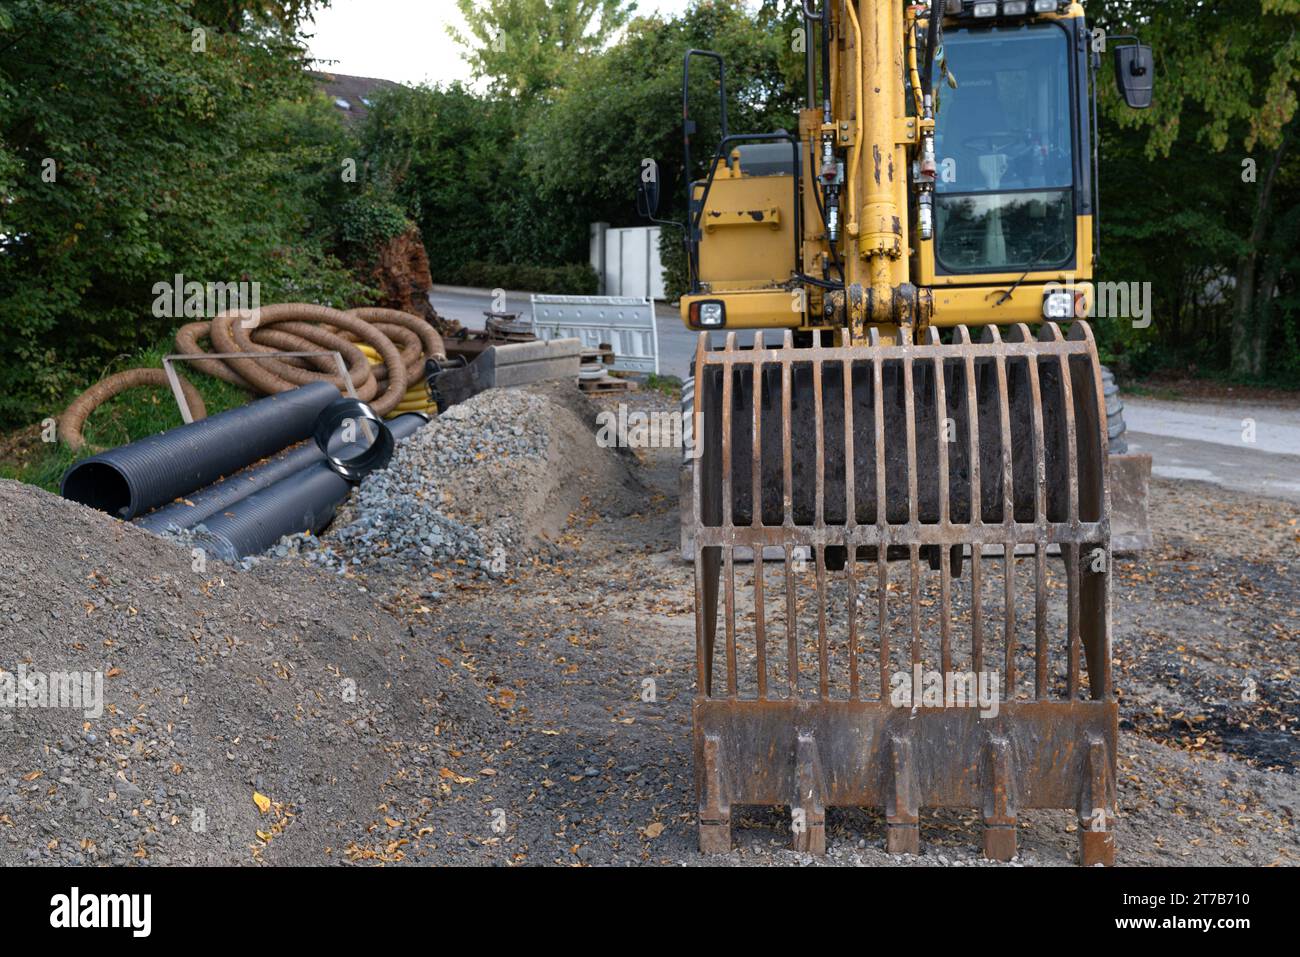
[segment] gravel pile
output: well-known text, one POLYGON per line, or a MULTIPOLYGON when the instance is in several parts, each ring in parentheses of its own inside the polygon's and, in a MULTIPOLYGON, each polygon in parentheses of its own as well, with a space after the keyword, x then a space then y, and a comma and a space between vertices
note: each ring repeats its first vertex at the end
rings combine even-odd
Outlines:
POLYGON ((196 564, 189 552, 115 519, 19 483, 0 480, 0 846, 0 866, 31 863, 122 864, 324 863, 357 859, 373 850, 370 836, 391 779, 406 781, 408 804, 434 814, 443 796, 439 771, 457 765, 453 755, 494 734, 497 721, 482 694, 350 581, 290 562, 264 562, 251 573, 236 573, 220 563, 196 564), (53 694, 59 676, 89 676, 80 699, 53 694))
POLYGON ((445 412, 399 446, 389 467, 371 474, 355 490, 323 537, 300 535, 281 540, 269 554, 275 558, 302 557, 315 564, 339 571, 412 579, 448 566, 500 577, 538 550, 554 551, 554 542, 582 497, 600 488, 624 488, 632 482, 620 455, 598 446, 583 410, 560 398, 557 390, 543 387, 540 391, 500 390, 487 391, 445 412))
MULTIPOLYGON (((241 570, 195 556, 183 534, 170 541, 26 485, 0 480, 0 817, 0 864, 299 864, 474 860, 499 843, 498 808, 516 826, 536 776, 516 780, 499 773, 531 713, 520 701, 529 681, 504 677, 469 644, 495 640, 492 622, 433 637, 423 623, 450 610, 465 592, 427 580, 449 568, 502 576, 501 588, 524 572, 514 564, 541 550, 580 548, 573 531, 644 506, 645 492, 630 475, 626 457, 596 444, 589 404, 571 388, 486 394, 441 418, 403 445, 391 466, 359 486, 323 540, 298 535, 241 570), (414 619, 380 595, 409 584, 424 576, 414 619), (85 698, 57 701, 49 694, 56 681, 86 676, 85 698)), ((544 843, 545 812, 529 844, 544 843)))

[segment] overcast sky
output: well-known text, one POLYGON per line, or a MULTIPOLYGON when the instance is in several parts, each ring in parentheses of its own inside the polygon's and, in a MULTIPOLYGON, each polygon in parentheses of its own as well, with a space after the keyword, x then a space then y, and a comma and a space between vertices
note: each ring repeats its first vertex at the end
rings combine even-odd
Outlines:
MULTIPOLYGON (((308 25, 310 52, 315 59, 338 62, 316 64, 319 69, 345 74, 382 78, 407 83, 467 80, 470 72, 460 56, 460 48, 446 33, 446 24, 463 25, 453 0, 333 0, 330 7, 316 13, 314 26, 308 25)), ((640 13, 659 12, 669 16, 681 13, 690 0, 638 0, 637 8, 640 13)))

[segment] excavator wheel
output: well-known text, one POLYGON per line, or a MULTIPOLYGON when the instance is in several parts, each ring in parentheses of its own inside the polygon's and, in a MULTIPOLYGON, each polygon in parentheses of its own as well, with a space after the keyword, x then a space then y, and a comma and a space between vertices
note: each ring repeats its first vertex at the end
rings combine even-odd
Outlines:
POLYGON ((1110 454, 1126 454, 1128 450, 1124 409, 1124 403, 1120 395, 1119 388, 1112 371, 1105 366, 1101 366, 1101 374, 1106 407, 1109 448, 1110 454))

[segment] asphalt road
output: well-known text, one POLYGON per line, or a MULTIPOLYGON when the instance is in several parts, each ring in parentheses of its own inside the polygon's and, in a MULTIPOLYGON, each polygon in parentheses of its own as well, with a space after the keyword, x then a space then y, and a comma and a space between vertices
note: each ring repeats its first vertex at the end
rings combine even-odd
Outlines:
POLYGON ((1150 453, 1153 458, 1153 475, 1164 478, 1203 481, 1244 492, 1300 502, 1300 411, 1250 403, 1220 403, 1160 400, 1125 395, 1125 418, 1128 426, 1130 451, 1150 453))

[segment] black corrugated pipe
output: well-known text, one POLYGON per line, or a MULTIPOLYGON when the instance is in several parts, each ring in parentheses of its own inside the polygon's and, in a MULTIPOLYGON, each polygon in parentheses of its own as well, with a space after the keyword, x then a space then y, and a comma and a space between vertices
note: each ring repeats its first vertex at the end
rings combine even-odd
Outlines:
MULTIPOLYGON (((209 551, 210 557, 233 563, 244 557, 261 553, 284 536, 309 531, 316 534, 330 523, 337 507, 346 497, 353 485, 331 468, 327 461, 318 461, 239 501, 215 515, 205 523, 206 533, 199 533, 198 542, 209 551)), ((387 423, 394 439, 400 441, 410 436, 429 420, 417 413, 399 416, 387 423)))
POLYGON ((205 521, 211 516, 241 500, 310 465, 325 460, 324 455, 313 441, 309 440, 254 464, 208 486, 186 495, 184 499, 167 504, 135 520, 136 526, 159 535, 171 527, 186 529, 205 521))
POLYGON ((260 399, 248 404, 90 457, 72 465, 63 477, 60 490, 63 497, 127 520, 210 484, 311 435, 319 412, 340 396, 337 388, 327 382, 318 382, 260 399))
MULTIPOLYGON (((310 465, 327 460, 328 456, 319 446, 319 435, 310 440, 280 451, 210 485, 187 494, 182 498, 164 505, 134 520, 135 525, 155 534, 162 534, 170 528, 188 529, 205 521, 210 517, 239 501, 310 465)), ((334 458, 347 459, 355 455, 364 455, 368 447, 362 443, 329 449, 334 458)), ((339 403, 358 402, 350 399, 335 399, 318 418, 313 432, 319 432, 326 411, 339 403)))

